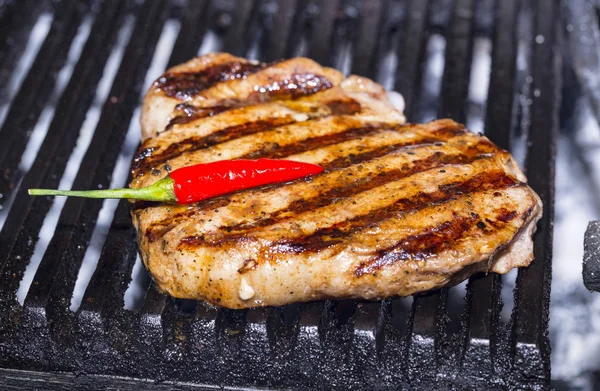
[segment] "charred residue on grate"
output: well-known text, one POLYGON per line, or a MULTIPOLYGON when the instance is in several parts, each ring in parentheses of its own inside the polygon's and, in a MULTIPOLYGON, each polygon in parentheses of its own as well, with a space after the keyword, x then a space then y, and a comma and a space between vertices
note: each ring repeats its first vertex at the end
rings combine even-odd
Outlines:
POLYGON ((0 237, 0 336, 2 368, 119 376, 220 386, 325 389, 400 389, 406 387, 547 387, 549 382, 549 348, 546 334, 551 255, 554 148, 560 82, 555 64, 557 57, 557 8, 554 0, 380 0, 132 1, 61 1, 32 5, 33 13, 10 1, 0 12, 0 19, 20 22, 0 23, 1 33, 14 36, 14 45, 1 46, 0 81, 12 75, 27 41, 27 30, 41 15, 51 12, 53 25, 11 102, 0 132, 0 166, 3 170, 0 188, 4 200, 13 196, 0 237), (329 301, 241 311, 219 310, 201 303, 172 300, 149 284, 141 308, 133 311, 124 308, 124 297, 131 279, 137 249, 127 201, 119 202, 82 301, 75 313, 69 309, 80 268, 103 203, 94 200, 68 199, 62 208, 57 226, 21 307, 14 296, 31 257, 45 216, 55 202, 49 198, 30 199, 24 190, 29 187, 56 187, 65 173, 66 166, 95 95, 109 52, 115 47, 118 28, 128 18, 133 18, 133 29, 88 148, 72 186, 80 188, 107 187, 110 183, 143 92, 153 57, 167 56, 169 66, 185 61, 208 47, 269 61, 301 52, 323 63, 386 82, 405 96, 407 118, 415 123, 431 116, 448 116, 463 123, 479 117, 488 136, 501 147, 522 146, 529 182, 545 203, 545 213, 535 238, 535 260, 530 268, 520 271, 516 282, 514 311, 508 323, 501 319, 503 278, 494 274, 473 276, 467 284, 410 298, 389 299, 381 302, 329 301), (31 168, 20 175, 17 170, 22 154, 48 100, 77 29, 85 18, 92 18, 91 32, 56 107, 48 130, 31 168), (491 66, 486 101, 475 107, 470 91, 477 42, 488 42, 491 66), (158 42, 166 24, 175 22, 179 29, 169 54, 158 42), (519 54, 531 65, 528 78, 517 70, 519 54), (521 20, 532 31, 525 46, 517 27, 521 20))

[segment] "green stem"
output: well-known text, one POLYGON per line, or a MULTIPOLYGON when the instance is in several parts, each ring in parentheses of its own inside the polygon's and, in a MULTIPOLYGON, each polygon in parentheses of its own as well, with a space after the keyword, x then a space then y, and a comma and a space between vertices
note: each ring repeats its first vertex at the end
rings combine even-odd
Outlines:
POLYGON ((78 191, 39 189, 29 189, 28 194, 35 196, 72 196, 90 198, 102 198, 127 199, 151 201, 170 202, 178 202, 174 192, 173 187, 174 181, 169 175, 149 186, 135 189, 131 188, 113 189, 100 190, 78 191))

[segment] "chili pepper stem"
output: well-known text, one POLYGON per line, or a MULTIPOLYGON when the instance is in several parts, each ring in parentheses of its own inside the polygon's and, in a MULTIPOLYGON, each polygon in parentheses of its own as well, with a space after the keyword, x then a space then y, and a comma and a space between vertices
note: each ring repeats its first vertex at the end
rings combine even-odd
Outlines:
POLYGON ((77 191, 42 189, 29 189, 28 194, 35 196, 70 196, 90 198, 101 198, 126 199, 150 201, 171 202, 178 202, 173 189, 174 181, 170 176, 167 176, 159 180, 152 185, 136 189, 132 188, 111 189, 101 190, 77 191))

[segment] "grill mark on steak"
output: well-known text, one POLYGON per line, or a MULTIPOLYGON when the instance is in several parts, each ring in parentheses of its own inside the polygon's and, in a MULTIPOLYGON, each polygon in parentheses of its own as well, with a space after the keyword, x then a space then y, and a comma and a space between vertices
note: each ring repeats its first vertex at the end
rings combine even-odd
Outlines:
MULTIPOLYGON (((358 154, 352 154, 335 159, 321 166, 326 170, 335 170, 371 160, 399 151, 399 149, 410 148, 416 148, 444 141, 442 138, 425 138, 408 142, 380 146, 366 152, 358 154)), ((470 146, 465 150, 466 154, 470 156, 474 153, 481 154, 489 154, 502 151, 492 145, 490 146, 480 144, 478 145, 470 146)))
POLYGON ((429 193, 422 192, 398 200, 392 204, 372 211, 367 214, 354 217, 329 227, 318 229, 311 234, 291 240, 279 241, 272 245, 272 250, 277 252, 297 254, 313 251, 317 251, 338 243, 355 233, 387 219, 391 218, 400 213, 408 213, 415 212, 434 205, 440 205, 470 194, 490 190, 499 190, 519 186, 525 186, 525 184, 507 175, 501 171, 481 173, 463 182, 456 182, 440 186, 437 191, 429 193))
POLYGON ((235 108, 240 106, 233 105, 218 105, 207 107, 199 107, 193 106, 187 103, 181 103, 175 106, 175 111, 177 114, 170 120, 165 129, 166 132, 174 126, 184 124, 203 118, 210 117, 235 108))
POLYGON ((263 86, 255 86, 253 91, 248 98, 251 101, 286 100, 293 100, 319 92, 333 87, 333 85, 328 79, 323 76, 310 73, 295 73, 278 81, 274 80, 270 84, 263 86))
POLYGON ((356 100, 352 98, 346 97, 335 99, 331 100, 321 103, 326 105, 330 110, 332 115, 340 116, 341 115, 350 115, 355 114, 361 111, 361 104, 356 100))
POLYGON ((154 84, 155 88, 162 90, 166 96, 175 98, 179 100, 189 100, 201 91, 214 86, 216 84, 230 80, 242 79, 251 74, 256 73, 267 68, 275 63, 266 64, 264 63, 255 64, 248 62, 233 61, 220 64, 216 64, 208 67, 197 72, 169 72, 160 77, 154 84))
POLYGON ((265 157, 279 159, 302 152, 334 145, 343 142, 357 139, 377 133, 383 130, 391 130, 397 128, 397 124, 380 123, 351 128, 345 130, 341 132, 314 137, 302 140, 283 146, 281 146, 277 143, 265 143, 263 147, 257 150, 248 153, 239 157, 239 159, 256 159, 265 157))
MULTIPOLYGON (((492 230, 485 230, 481 228, 480 216, 472 213, 468 216, 460 216, 454 211, 452 220, 443 222, 434 227, 430 227, 421 233, 409 236, 399 241, 391 247, 379 251, 376 256, 362 263, 354 269, 355 277, 361 277, 366 274, 376 275, 378 271, 399 261, 409 261, 414 260, 421 261, 440 253, 454 246, 458 240, 476 231, 493 232, 492 230)), ((498 230, 502 229, 511 221, 517 217, 517 212, 509 211, 505 208, 499 208, 495 218, 496 223, 494 227, 498 230)), ((528 212, 523 215, 527 217, 534 207, 530 207, 528 212)))
POLYGON ((417 260, 424 260, 446 249, 455 245, 456 241, 465 236, 476 224, 479 219, 475 216, 460 216, 454 211, 452 220, 441 223, 434 227, 429 227, 423 232, 406 237, 392 246, 383 250, 378 251, 378 255, 360 264, 354 271, 355 277, 360 277, 366 274, 374 274, 384 266, 388 266, 398 261, 417 260))
MULTIPOLYGON (((173 126, 186 124, 202 118, 210 117, 236 108, 247 107, 260 103, 282 100, 294 100, 308 96, 333 87, 330 81, 321 76, 304 74, 294 74, 291 78, 287 78, 279 82, 273 82, 265 87, 257 87, 258 91, 253 92, 245 100, 236 100, 230 99, 223 101, 218 105, 207 107, 198 107, 185 103, 178 104, 175 108, 175 115, 169 122, 164 131, 169 131, 173 126), (266 92, 260 92, 261 89, 266 89, 266 92)), ((350 115, 359 112, 361 108, 359 102, 351 98, 340 98, 319 104, 326 105, 331 111, 331 115, 350 115)))

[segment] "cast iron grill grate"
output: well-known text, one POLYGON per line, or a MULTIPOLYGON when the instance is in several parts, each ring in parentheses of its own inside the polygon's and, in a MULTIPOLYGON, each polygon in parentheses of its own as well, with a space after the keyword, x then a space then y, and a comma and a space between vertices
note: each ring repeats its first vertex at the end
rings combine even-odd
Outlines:
POLYGON ((354 0, 106 1, 84 0, 30 1, 4 1, 0 10, 0 104, 7 105, 0 129, 0 201, 3 205, 0 240, 0 372, 6 385, 63 389, 113 386, 134 389, 209 389, 217 387, 296 389, 517 388, 549 388, 550 368, 547 332, 552 242, 554 161, 559 95, 558 7, 555 0, 412 0, 402 1, 354 0), (181 302, 159 294, 151 283, 139 309, 124 309, 124 299, 136 260, 136 244, 127 202, 118 203, 88 286, 76 311, 70 310, 79 272, 104 203, 74 198, 57 207, 61 214, 22 303, 16 299, 27 267, 35 255, 45 218, 57 200, 27 197, 25 189, 36 187, 56 188, 67 175, 83 124, 88 120, 113 56, 118 66, 105 97, 91 139, 72 182, 73 188, 108 187, 119 169, 119 157, 127 153, 127 129, 136 116, 148 73, 158 57, 167 57, 169 66, 214 49, 266 60, 305 54, 324 64, 381 80, 404 95, 408 120, 417 122, 443 116, 467 123, 478 113, 483 119, 487 135, 500 146, 520 151, 532 187, 541 197, 546 208, 535 239, 535 263, 518 272, 514 292, 514 308, 508 319, 502 315, 503 278, 493 275, 471 277, 464 293, 455 287, 408 299, 396 299, 379 302, 331 301, 243 311, 217 310, 200 303, 181 302), (489 42, 491 63, 487 101, 475 102, 471 96, 474 81, 474 48, 478 42, 489 42), (44 15, 51 15, 51 26, 19 86, 9 84, 21 69, 34 27, 44 15), (441 82, 432 91, 428 69, 436 65, 431 52, 435 42, 445 42, 441 82), (48 118, 47 130, 29 165, 23 163, 43 118, 48 118), (61 76, 76 40, 83 34, 83 46, 66 80, 61 76), (112 54, 122 42, 121 58, 112 54))

